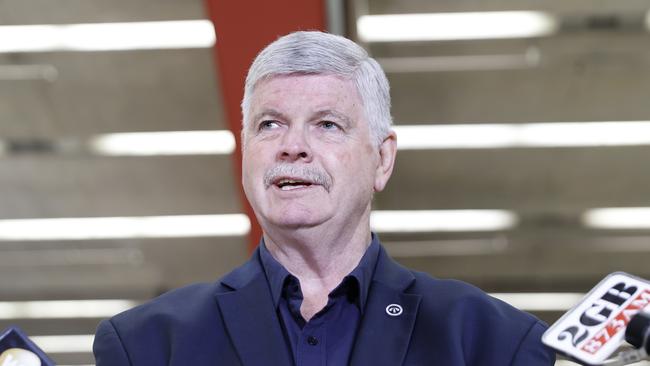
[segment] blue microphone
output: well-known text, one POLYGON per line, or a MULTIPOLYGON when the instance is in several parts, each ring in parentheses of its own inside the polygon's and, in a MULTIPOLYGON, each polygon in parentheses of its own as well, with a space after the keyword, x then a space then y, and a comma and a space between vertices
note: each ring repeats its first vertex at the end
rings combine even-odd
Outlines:
POLYGON ((17 327, 9 327, 0 334, 0 366, 55 366, 54 362, 33 342, 17 327))

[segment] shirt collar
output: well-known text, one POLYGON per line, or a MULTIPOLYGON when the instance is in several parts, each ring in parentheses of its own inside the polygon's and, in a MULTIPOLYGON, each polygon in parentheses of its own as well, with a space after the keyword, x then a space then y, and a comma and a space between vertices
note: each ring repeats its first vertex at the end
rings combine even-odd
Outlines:
POLYGON ((267 281, 269 285, 274 305, 277 308, 282 292, 284 284, 286 278, 291 275, 271 254, 266 247, 263 238, 259 243, 261 263, 267 278, 267 281))
MULTIPOLYGON (((348 276, 344 277, 343 282, 349 277, 355 278, 359 286, 359 304, 362 312, 365 307, 377 260, 380 246, 377 236, 373 233, 370 245, 362 257, 359 263, 348 276)), ((266 247, 263 239, 259 243, 260 251, 260 257, 261 263, 266 275, 274 305, 277 308, 282 293, 286 278, 291 275, 271 254, 266 247)))

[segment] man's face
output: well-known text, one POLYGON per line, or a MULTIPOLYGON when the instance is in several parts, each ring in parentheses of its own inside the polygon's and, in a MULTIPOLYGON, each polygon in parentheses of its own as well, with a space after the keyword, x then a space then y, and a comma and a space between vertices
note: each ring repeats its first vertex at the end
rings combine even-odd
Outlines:
POLYGON ((285 228, 294 229, 313 227, 326 223, 333 223, 341 228, 358 226, 369 211, 373 192, 383 189, 390 173, 381 168, 382 162, 380 151, 372 141, 360 98, 352 81, 329 75, 293 75, 273 77, 262 81, 256 86, 251 99, 250 120, 244 133, 243 168, 243 184, 245 192, 264 230, 285 228))

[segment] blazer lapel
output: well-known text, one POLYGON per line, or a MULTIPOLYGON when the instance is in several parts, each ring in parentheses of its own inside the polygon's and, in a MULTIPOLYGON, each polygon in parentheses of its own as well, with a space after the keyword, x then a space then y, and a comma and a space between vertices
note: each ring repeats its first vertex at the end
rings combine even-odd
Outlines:
POLYGON ((293 361, 286 344, 279 320, 275 311, 265 276, 261 267, 256 253, 247 264, 222 280, 222 283, 234 289, 230 292, 217 294, 216 298, 218 303, 231 340, 244 366, 267 365, 292 365, 293 361))
POLYGON ((416 294, 410 294, 403 292, 414 282, 414 277, 409 271, 392 261, 382 248, 380 252, 378 260, 363 317, 352 354, 350 366, 361 366, 368 365, 379 366, 383 365, 390 366, 402 365, 406 355, 417 314, 421 296, 416 294), (397 305, 392 307, 393 315, 390 314, 387 308, 392 305, 397 305))

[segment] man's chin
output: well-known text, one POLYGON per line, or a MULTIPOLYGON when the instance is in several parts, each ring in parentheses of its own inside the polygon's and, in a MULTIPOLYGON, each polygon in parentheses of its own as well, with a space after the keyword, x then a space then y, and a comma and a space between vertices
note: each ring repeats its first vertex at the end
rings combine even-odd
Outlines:
POLYGON ((266 223, 277 230, 291 230, 308 229, 312 228, 317 227, 325 223, 326 219, 325 221, 322 217, 311 217, 307 215, 302 214, 296 214, 292 215, 284 215, 280 217, 272 217, 266 223))

